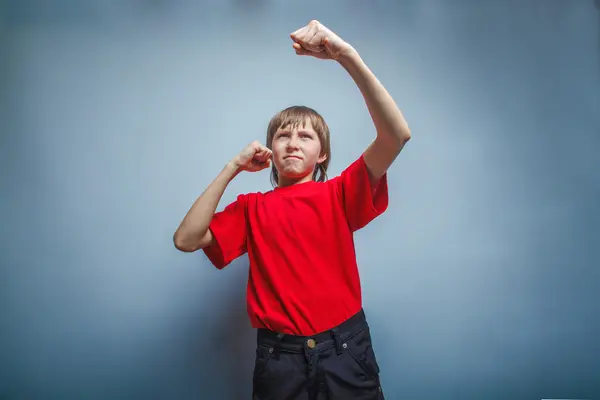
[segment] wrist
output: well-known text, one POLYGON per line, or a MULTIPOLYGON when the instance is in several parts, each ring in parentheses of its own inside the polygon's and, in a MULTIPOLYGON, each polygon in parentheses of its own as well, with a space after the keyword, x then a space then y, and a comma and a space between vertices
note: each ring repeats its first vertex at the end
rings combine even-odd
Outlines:
POLYGON ((233 159, 227 163, 225 167, 225 169, 231 176, 231 178, 233 178, 242 171, 242 169, 236 159, 233 159))
POLYGON ((343 67, 347 68, 358 63, 361 60, 359 55, 357 51, 351 46, 349 46, 349 49, 343 52, 339 59, 337 60, 343 67))

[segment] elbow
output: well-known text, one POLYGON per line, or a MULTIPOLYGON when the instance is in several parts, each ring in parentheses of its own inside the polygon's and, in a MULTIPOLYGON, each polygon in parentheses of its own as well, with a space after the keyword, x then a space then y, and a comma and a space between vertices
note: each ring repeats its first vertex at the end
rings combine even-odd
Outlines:
POLYGON ((401 149, 411 138, 411 134, 409 129, 407 128, 406 128, 396 132, 393 136, 392 134, 393 139, 393 143, 394 147, 398 147, 401 149))
POLYGON ((398 136, 399 138, 400 143, 403 145, 407 143, 411 138, 411 134, 410 127, 409 129, 407 125, 405 128, 400 131, 398 136))
POLYGON ((173 242, 176 249, 182 252, 189 253, 193 252, 197 250, 198 250, 197 246, 192 246, 189 241, 187 241, 183 238, 182 238, 180 234, 176 233, 175 233, 173 237, 173 242))

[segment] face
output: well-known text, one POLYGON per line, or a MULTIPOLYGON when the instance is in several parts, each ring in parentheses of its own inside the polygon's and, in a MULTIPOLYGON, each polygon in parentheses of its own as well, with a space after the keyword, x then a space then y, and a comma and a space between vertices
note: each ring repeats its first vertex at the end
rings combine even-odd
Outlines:
POLYGON ((273 161, 278 172, 280 184, 298 183, 311 180, 316 165, 322 162, 326 159, 325 155, 321 156, 321 144, 318 135, 313 129, 311 123, 307 120, 304 126, 300 124, 294 127, 288 126, 283 128, 279 128, 274 134, 272 143, 273 161))

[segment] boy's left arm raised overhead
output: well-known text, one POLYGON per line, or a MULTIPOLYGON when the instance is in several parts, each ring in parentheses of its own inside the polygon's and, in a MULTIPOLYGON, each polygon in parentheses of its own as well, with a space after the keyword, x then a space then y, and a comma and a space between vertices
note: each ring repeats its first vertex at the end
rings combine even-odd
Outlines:
POLYGON ((367 148, 364 153, 364 160, 370 175, 371 183, 375 184, 386 172, 411 136, 410 130, 404 117, 391 96, 367 66, 354 48, 318 21, 314 20, 307 25, 294 32, 290 36, 294 42, 293 46, 297 55, 309 55, 317 58, 336 60, 345 68, 357 85, 362 94, 376 129, 377 135, 375 139, 367 148))

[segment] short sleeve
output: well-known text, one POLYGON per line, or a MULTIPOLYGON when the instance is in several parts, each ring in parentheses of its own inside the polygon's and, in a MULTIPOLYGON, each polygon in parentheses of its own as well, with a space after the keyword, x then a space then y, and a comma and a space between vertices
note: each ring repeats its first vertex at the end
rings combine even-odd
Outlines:
POLYGON ((388 205, 387 171, 374 186, 371 185, 369 174, 363 155, 360 157, 341 173, 337 180, 338 190, 341 195, 341 199, 349 226, 353 232, 362 228, 386 210, 388 205))
POLYGON ((213 244, 202 249, 215 268, 221 269, 230 264, 233 260, 242 255, 247 251, 246 243, 247 233, 246 205, 247 203, 245 195, 239 195, 236 201, 226 206, 223 211, 215 213, 209 226, 215 240, 213 244))

